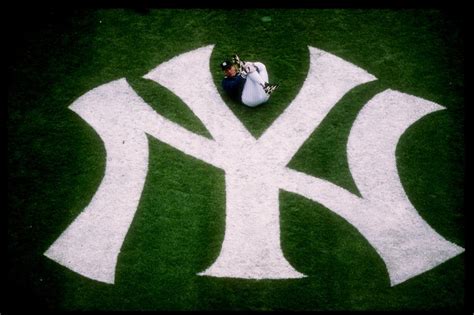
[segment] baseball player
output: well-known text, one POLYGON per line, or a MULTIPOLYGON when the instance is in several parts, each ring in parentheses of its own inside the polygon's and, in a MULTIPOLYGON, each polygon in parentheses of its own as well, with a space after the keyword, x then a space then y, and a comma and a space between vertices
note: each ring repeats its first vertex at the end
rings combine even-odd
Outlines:
POLYGON ((278 84, 268 84, 268 74, 265 65, 259 62, 244 62, 236 55, 234 55, 231 61, 227 60, 221 63, 221 67, 224 72, 225 76, 222 82, 222 86, 225 92, 232 98, 250 107, 255 107, 266 102, 274 91, 278 88, 278 84))

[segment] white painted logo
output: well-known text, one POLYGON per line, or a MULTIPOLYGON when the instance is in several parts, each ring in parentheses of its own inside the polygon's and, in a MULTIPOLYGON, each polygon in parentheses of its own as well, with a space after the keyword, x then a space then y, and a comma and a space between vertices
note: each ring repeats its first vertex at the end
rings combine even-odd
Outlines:
POLYGON ((144 76, 162 85, 177 95, 205 125, 213 139, 209 139, 193 133, 166 119, 156 112, 137 95, 123 78, 95 88, 79 98, 70 107, 97 131, 104 143, 106 151, 106 167, 105 176, 91 202, 45 253, 47 257, 86 277, 108 283, 114 283, 117 257, 138 206, 148 169, 148 134, 180 150, 186 154, 225 170, 226 204, 225 235, 220 254, 214 263, 198 275, 253 279, 284 279, 306 277, 291 266, 282 253, 280 242, 279 209, 278 197, 280 189, 301 195, 323 205, 349 222, 364 236, 385 262, 392 287, 432 268, 461 253, 464 249, 446 240, 429 226, 419 215, 405 194, 397 172, 395 150, 399 139, 408 127, 422 117, 444 107, 423 99, 388 89, 376 95, 362 108, 352 127, 347 146, 347 154, 351 173, 362 197, 356 195, 327 181, 285 167, 304 142, 310 136, 334 105, 351 89, 376 78, 362 69, 322 50, 310 47, 310 69, 304 84, 296 98, 260 138, 255 139, 225 104, 216 89, 209 71, 209 61, 213 48, 212 44, 178 56, 160 65, 144 76), (188 73, 200 73, 200 80, 189 80, 188 73))

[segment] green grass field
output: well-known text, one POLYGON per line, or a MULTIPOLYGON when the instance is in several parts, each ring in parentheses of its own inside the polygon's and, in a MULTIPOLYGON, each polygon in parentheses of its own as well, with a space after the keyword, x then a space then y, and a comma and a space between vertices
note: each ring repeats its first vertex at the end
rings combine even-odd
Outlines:
MULTIPOLYGON (((438 103, 447 109, 426 116, 415 124, 403 135, 397 148, 398 170, 406 193, 422 217, 443 237, 465 248, 464 177, 465 168, 464 119, 464 20, 461 11, 352 9, 257 9, 249 10, 157 9, 144 12, 130 9, 44 11, 22 25, 16 34, 12 56, 8 62, 8 144, 7 289, 12 296, 2 310, 36 307, 51 310, 454 310, 465 310, 465 254, 460 255, 431 270, 394 287, 390 287, 387 271, 380 257, 354 227, 328 209, 298 195, 282 191, 280 195, 281 236, 283 252, 290 263, 308 278, 292 280, 248 280, 196 276, 214 262, 219 253, 224 234, 225 200, 224 173, 149 136, 149 170, 138 210, 119 256, 115 285, 105 284, 80 276, 44 256, 46 250, 89 203, 102 179, 105 167, 105 147, 95 131, 67 106, 94 87, 125 77, 134 90, 161 115, 196 133, 209 137, 209 132, 188 107, 170 91, 142 77, 157 65, 177 55, 206 45, 215 44, 210 70, 223 99, 254 136, 261 135, 297 95, 309 68, 308 45, 324 50, 355 64, 379 79, 360 86, 345 95, 290 162, 289 167, 332 182, 354 193, 358 192, 349 170, 346 153, 347 138, 357 113, 368 100, 385 89, 393 89, 438 103), (221 74, 219 63, 236 51, 245 60, 260 60, 267 65, 271 80, 282 84, 267 104, 253 109, 237 104, 224 95, 220 86, 221 74)), ((189 80, 199 80, 199 73, 189 73, 189 80)))

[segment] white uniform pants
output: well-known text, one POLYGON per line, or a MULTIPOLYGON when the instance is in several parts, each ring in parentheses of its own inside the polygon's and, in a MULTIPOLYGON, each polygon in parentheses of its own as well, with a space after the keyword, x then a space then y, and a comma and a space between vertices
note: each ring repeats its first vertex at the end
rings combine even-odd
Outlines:
POLYGON ((268 80, 268 74, 265 65, 259 62, 251 63, 256 67, 256 71, 247 74, 247 79, 244 86, 242 94, 242 103, 250 107, 255 107, 265 102, 269 99, 269 95, 264 92, 263 86, 268 80))

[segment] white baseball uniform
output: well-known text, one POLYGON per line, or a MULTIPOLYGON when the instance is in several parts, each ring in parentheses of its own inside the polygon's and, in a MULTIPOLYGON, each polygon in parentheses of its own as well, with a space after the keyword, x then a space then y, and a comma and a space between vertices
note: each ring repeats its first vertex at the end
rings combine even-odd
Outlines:
POLYGON ((268 83, 268 74, 266 68, 264 64, 260 62, 245 62, 243 74, 246 75, 247 80, 244 85, 242 92, 242 103, 250 107, 255 107, 262 104, 268 100, 270 96, 264 90, 264 86, 267 81, 268 83))

